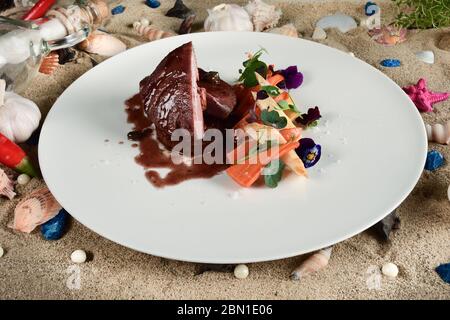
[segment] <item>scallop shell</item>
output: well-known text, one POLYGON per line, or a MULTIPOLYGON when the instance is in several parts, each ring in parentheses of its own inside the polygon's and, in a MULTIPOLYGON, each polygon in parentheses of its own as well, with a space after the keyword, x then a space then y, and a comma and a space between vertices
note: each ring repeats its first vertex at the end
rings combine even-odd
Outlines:
POLYGON ((13 199, 14 198, 16 194, 14 191, 14 185, 12 181, 5 172, 5 171, 0 168, 0 195, 6 196, 9 200, 13 199))
POLYGON ((89 53, 97 54, 103 56, 110 57, 122 52, 126 50, 126 45, 121 41, 115 37, 109 34, 99 31, 95 31, 85 40, 78 45, 79 48, 89 53))
POLYGON ((272 33, 284 35, 297 38, 299 37, 298 31, 292 23, 288 23, 290 24, 286 24, 280 27, 268 30, 267 32, 272 33))
POLYGON ((388 46, 392 46, 404 42, 406 39, 407 30, 403 28, 397 28, 393 26, 383 26, 380 28, 369 30, 369 34, 373 40, 380 44, 388 46))
POLYGON ((14 212, 14 220, 12 228, 19 231, 29 233, 35 229, 38 226, 55 217, 62 208, 61 206, 52 195, 47 187, 42 187, 32 193, 26 198, 18 203, 14 212))
POLYGON ((142 25, 141 22, 135 22, 133 25, 134 29, 139 35, 143 37, 149 41, 153 41, 169 37, 175 36, 175 34, 173 33, 157 29, 155 27, 142 25))
POLYGON ((279 21, 281 17, 282 13, 280 9, 278 9, 273 5, 267 4, 261 0, 252 0, 245 6, 245 10, 249 13, 254 26, 254 31, 262 31, 266 29, 275 27, 279 21))
POLYGON ((55 52, 51 52, 50 54, 45 57, 44 58, 39 69, 39 72, 47 75, 51 75, 56 69, 59 65, 59 55, 55 52))
POLYGON ((292 280, 299 280, 303 277, 320 270, 324 268, 328 264, 332 251, 332 247, 327 247, 316 252, 305 260, 292 272, 290 276, 292 280))
POLYGON ((205 31, 253 31, 253 24, 251 20, 249 15, 245 9, 238 5, 234 4, 224 4, 224 3, 214 7, 213 9, 208 9, 208 16, 204 23, 204 27, 205 31))
POLYGON ((432 125, 426 124, 426 129, 427 133, 428 141, 434 142, 442 144, 447 144, 447 146, 450 142, 450 120, 443 124, 436 124, 432 125))

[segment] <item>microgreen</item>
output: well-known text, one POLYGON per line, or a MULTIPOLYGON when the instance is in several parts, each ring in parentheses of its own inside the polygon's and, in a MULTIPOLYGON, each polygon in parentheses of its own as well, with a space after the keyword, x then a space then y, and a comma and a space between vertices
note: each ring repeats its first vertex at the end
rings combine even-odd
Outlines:
POLYGON ((281 117, 278 113, 278 112, 274 110, 270 111, 264 109, 261 113, 261 121, 265 124, 276 128, 279 129, 285 128, 287 124, 287 120, 285 117, 281 117))
POLYGON ((240 70, 241 75, 238 81, 242 81, 245 87, 252 87, 257 86, 258 82, 255 75, 255 72, 259 73, 262 77, 266 78, 268 68, 267 64, 259 60, 259 59, 263 52, 267 52, 265 49, 261 49, 255 53, 252 57, 244 62, 243 65, 245 68, 244 70, 240 70))
POLYGON ((280 95, 280 89, 277 87, 275 86, 268 85, 264 86, 261 86, 261 90, 265 91, 267 94, 273 97, 280 95))
POLYGON ((278 110, 290 110, 297 113, 301 113, 300 112, 295 105, 291 104, 284 100, 282 100, 278 102, 278 106, 274 108, 278 110))
POLYGON ((263 173, 266 186, 273 188, 277 187, 280 180, 281 180, 283 171, 285 167, 285 165, 281 160, 277 159, 272 161, 271 161, 264 169, 263 173))

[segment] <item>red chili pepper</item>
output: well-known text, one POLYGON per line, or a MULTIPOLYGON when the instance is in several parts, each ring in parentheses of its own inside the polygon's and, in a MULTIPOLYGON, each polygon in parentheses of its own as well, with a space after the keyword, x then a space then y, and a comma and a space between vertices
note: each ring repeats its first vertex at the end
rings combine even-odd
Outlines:
POLYGON ((31 176, 37 176, 36 172, 30 162, 24 151, 16 144, 10 140, 0 133, 0 163, 1 163, 21 173, 25 173, 31 176))
POLYGON ((44 16, 47 11, 53 6, 56 1, 57 0, 39 0, 22 18, 22 20, 35 20, 44 16))

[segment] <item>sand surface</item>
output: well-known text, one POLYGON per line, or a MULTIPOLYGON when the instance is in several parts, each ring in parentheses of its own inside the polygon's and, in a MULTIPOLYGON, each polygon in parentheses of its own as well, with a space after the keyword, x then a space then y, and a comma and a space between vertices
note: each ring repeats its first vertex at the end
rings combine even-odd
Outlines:
MULTIPOLYGON (((14 232, 6 226, 12 220, 15 203, 44 182, 35 178, 25 187, 17 186, 18 197, 11 201, 0 199, 0 245, 7 251, 0 261, 0 298, 29 299, 173 299, 182 298, 257 299, 261 298, 276 299, 411 299, 450 299, 450 285, 444 283, 433 270, 436 266, 450 261, 450 203, 447 197, 447 188, 450 182, 449 165, 434 172, 424 172, 416 188, 398 210, 402 227, 392 235, 390 243, 382 244, 368 230, 334 246, 333 255, 327 268, 298 282, 289 281, 289 272, 305 257, 298 257, 271 262, 249 264, 250 276, 245 280, 236 280, 230 272, 208 272, 197 275, 202 265, 168 260, 136 252, 106 240, 72 219, 67 235, 57 241, 44 241, 37 231, 29 235, 14 232), (90 261, 79 266, 80 288, 75 290, 70 284, 75 272, 69 257, 72 251, 81 247, 90 253, 90 261), (396 279, 381 278, 381 286, 370 286, 379 278, 369 271, 389 261, 396 263, 401 271, 396 279)), ((450 91, 450 52, 436 48, 440 37, 450 29, 411 32, 407 42, 393 47, 384 47, 371 41, 364 29, 359 28, 346 34, 331 30, 323 43, 342 50, 354 52, 355 56, 379 68, 401 86, 413 84, 421 77, 426 77, 434 91, 450 91), (417 60, 413 53, 420 50, 433 50, 437 56, 435 64, 429 65, 417 60), (379 66, 379 60, 397 56, 402 62, 402 68, 385 69, 379 66)), ((310 39, 315 22, 319 17, 339 11, 361 18, 363 1, 338 1, 306 3, 298 1, 277 1, 284 13, 281 23, 293 22, 304 38, 310 39)), ((59 68, 52 76, 38 75, 24 95, 36 101, 45 115, 65 88, 92 66, 91 59, 81 52, 78 61, 59 68)), ((163 1, 159 9, 149 9, 140 0, 119 1, 128 8, 124 13, 114 17, 104 29, 116 34, 130 47, 142 43, 129 26, 141 17, 149 18, 155 25, 168 30, 177 30, 180 20, 163 16, 173 1, 163 1)), ((450 120, 450 100, 436 105, 434 112, 422 115, 427 124, 450 120)), ((198 22, 206 17, 206 10, 221 1, 186 1, 198 14, 198 22)), ((450 160, 450 148, 430 143, 430 148, 438 150, 450 160)), ((383 8, 384 21, 388 21, 394 12, 385 4, 383 8)), ((201 22, 193 29, 201 30, 201 22)))

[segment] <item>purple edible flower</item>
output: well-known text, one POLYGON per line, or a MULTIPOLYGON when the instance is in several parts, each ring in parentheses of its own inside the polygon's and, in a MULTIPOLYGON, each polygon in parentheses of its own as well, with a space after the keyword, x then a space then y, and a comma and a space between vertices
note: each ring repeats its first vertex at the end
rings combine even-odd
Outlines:
POLYGON ((295 150, 298 155, 304 164, 305 168, 308 168, 313 166, 320 160, 321 154, 321 145, 315 144, 315 143, 312 139, 308 138, 303 138, 299 140, 300 146, 295 150))
POLYGON ((283 70, 279 70, 285 79, 285 83, 286 89, 294 89, 299 88, 303 81, 303 74, 300 72, 298 72, 297 66, 291 66, 283 70))
POLYGON ((309 110, 306 112, 308 113, 302 114, 297 118, 297 122, 305 127, 307 127, 316 121, 321 118, 321 116, 319 108, 316 106, 316 107, 307 109, 309 110))

